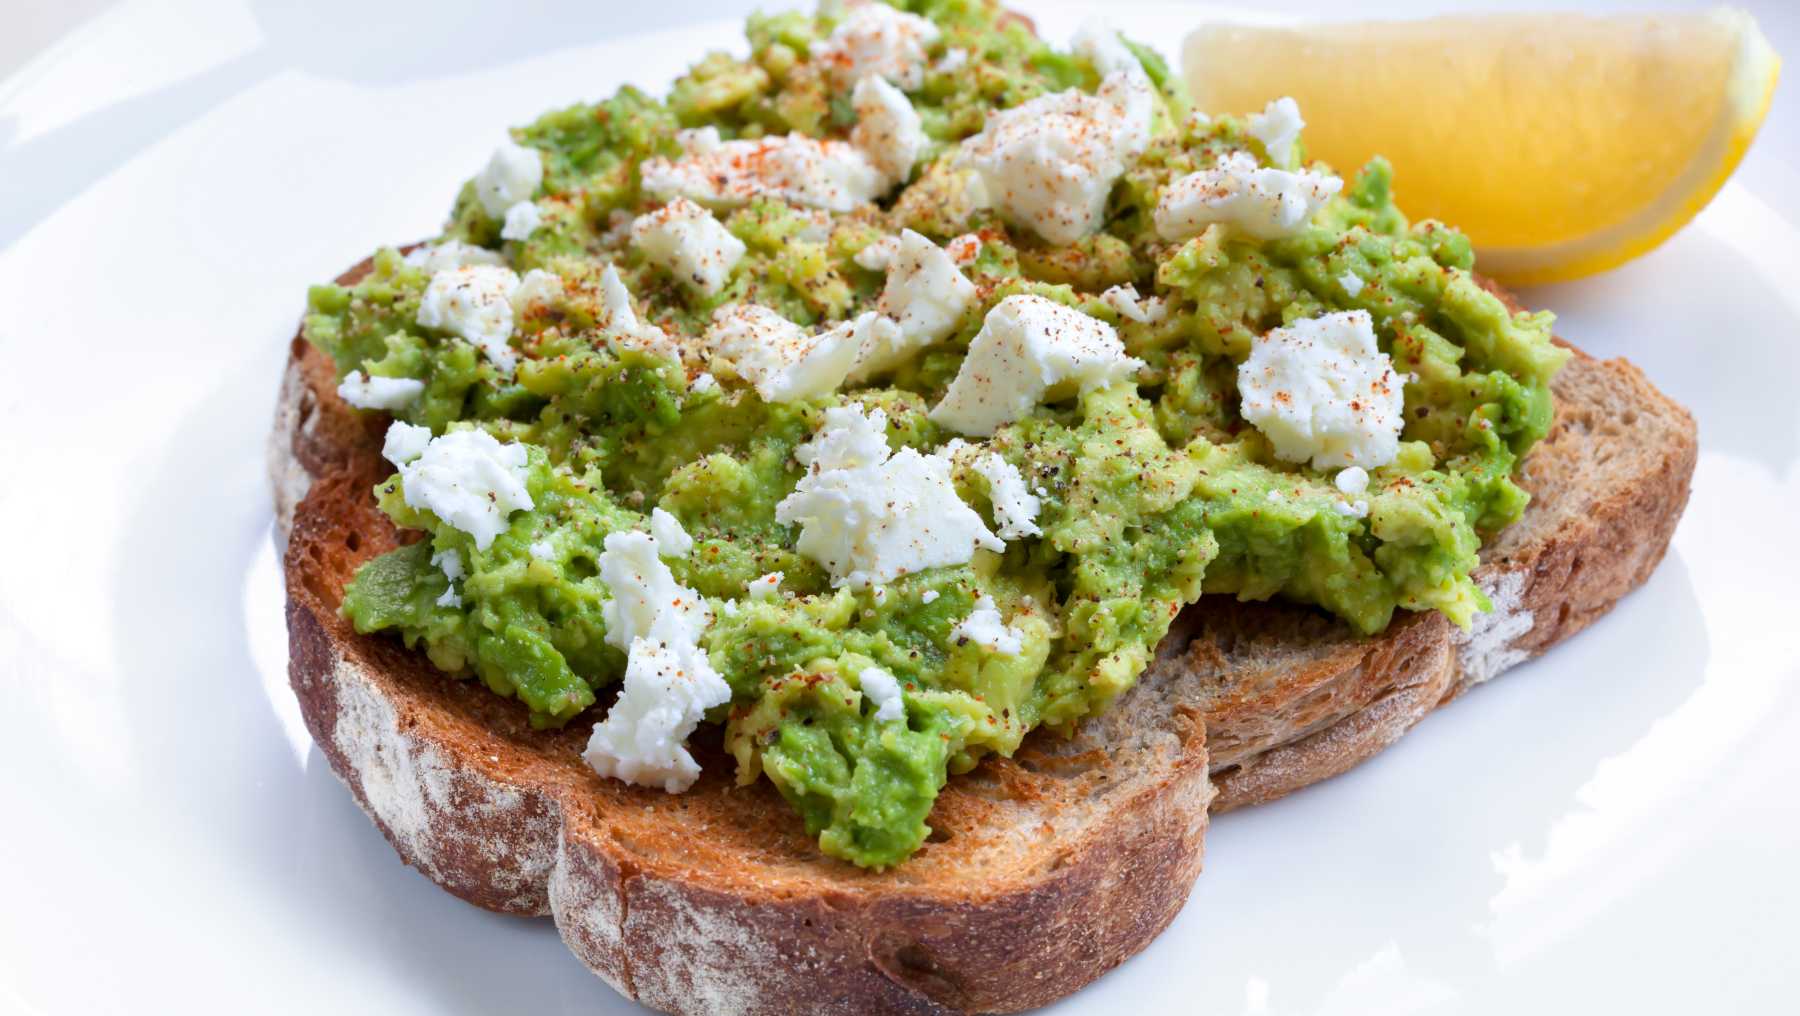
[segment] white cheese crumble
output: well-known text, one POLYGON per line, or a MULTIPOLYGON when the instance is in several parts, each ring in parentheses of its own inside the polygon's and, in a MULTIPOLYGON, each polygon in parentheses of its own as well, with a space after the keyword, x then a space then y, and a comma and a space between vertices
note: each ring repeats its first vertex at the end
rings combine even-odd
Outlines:
POLYGON ((415 318, 419 326, 450 332, 477 346, 488 360, 504 374, 510 374, 516 366, 517 355, 508 343, 513 331, 515 313, 511 297, 520 284, 520 278, 509 268, 486 265, 473 265, 435 272, 425 289, 415 318))
POLYGON ((1403 386, 1388 355, 1378 349, 1371 316, 1366 311, 1332 312, 1276 329, 1253 340, 1250 355, 1237 369, 1242 416, 1268 437, 1277 456, 1290 462, 1310 461, 1316 469, 1338 469, 1346 466, 1379 467, 1394 460, 1403 423, 1403 386))
POLYGON ((989 650, 1002 655, 1016 655, 1021 651, 1023 643, 1023 633, 1016 628, 1006 625, 991 596, 984 595, 977 600, 970 614, 952 629, 952 636, 958 643, 973 642, 989 650))
POLYGON ((1157 230, 1163 240, 1176 241, 1196 236, 1213 223, 1227 223, 1256 239, 1270 240, 1300 233, 1320 208, 1343 188, 1340 178, 1310 171, 1296 172, 1258 166, 1254 157, 1243 151, 1222 156, 1215 168, 1191 173, 1170 183, 1162 191, 1153 216, 1157 230))
POLYGON ((662 642, 646 638, 631 642, 620 695, 601 722, 596 725, 582 757, 597 773, 633 784, 658 787, 671 794, 688 790, 699 777, 700 768, 684 744, 709 709, 728 703, 732 694, 728 685, 712 666, 704 651, 691 642, 662 642))
POLYGON ((771 601, 777 598, 779 594, 779 588, 784 576, 783 571, 774 571, 746 583, 746 590, 748 598, 754 601, 771 601))
POLYGON ((1353 497, 1358 496, 1366 492, 1369 484, 1369 475, 1366 469, 1360 466, 1350 466, 1339 471, 1334 480, 1335 486, 1342 492, 1353 497))
POLYGON ((1354 518, 1364 518, 1368 515, 1369 507, 1367 501, 1358 499, 1352 502, 1339 501, 1334 503, 1334 509, 1341 515, 1354 518))
POLYGON ((673 276, 703 294, 715 294, 723 288, 732 271, 747 249, 744 243, 731 233, 707 209, 683 197, 674 197, 661 208, 637 218, 631 226, 632 241, 651 262, 665 268, 673 276))
POLYGON ((877 666, 862 669, 858 675, 861 693, 876 707, 873 718, 878 722, 883 723, 904 720, 905 714, 903 695, 900 684, 890 672, 877 666))
POLYGON ((423 393, 424 383, 419 379, 366 376, 361 370, 352 370, 337 387, 337 394, 347 403, 356 408, 370 410, 398 410, 412 404, 423 393))
POLYGON ((642 531, 620 531, 606 535, 598 562, 599 577, 610 590, 610 599, 602 605, 606 643, 627 650, 636 639, 667 643, 696 643, 711 616, 700 594, 679 584, 659 553, 659 540, 642 531))
POLYGON ((531 509, 534 503, 526 487, 527 449, 522 443, 501 444, 485 430, 455 430, 431 440, 417 457, 400 466, 404 502, 411 508, 430 511, 446 524, 473 536, 477 549, 486 550, 507 525, 507 519, 514 511, 531 509))
POLYGON ((466 575, 464 563, 459 553, 454 549, 445 549, 434 553, 431 559, 431 564, 440 569, 447 581, 447 589, 434 601, 438 606, 455 607, 462 605, 462 599, 456 588, 456 582, 466 575))
POLYGON ((772 197, 805 207, 845 213, 873 201, 887 191, 888 179, 860 150, 847 141, 815 139, 799 133, 720 142, 716 130, 695 132, 685 138, 686 149, 679 161, 656 157, 639 165, 643 188, 649 195, 662 200, 684 197, 714 208, 738 207, 757 197, 772 197))
POLYGON ((821 431, 795 452, 807 472, 793 492, 777 506, 777 521, 802 527, 795 549, 824 566, 836 586, 865 587, 938 566, 967 563, 978 548, 1001 552, 1005 544, 991 533, 979 515, 958 497, 951 482, 951 460, 942 454, 923 455, 911 447, 889 455, 885 439, 886 415, 880 408, 866 414, 860 405, 828 408, 821 431))
POLYGON ((872 75, 877 75, 908 91, 917 90, 922 83, 930 46, 938 40, 941 32, 932 21, 879 2, 870 2, 853 6, 830 35, 814 52, 813 59, 822 65, 833 84, 841 89, 872 75))
POLYGON ((1160 296, 1143 297, 1139 294, 1134 284, 1114 285, 1100 294, 1101 302, 1112 309, 1124 319, 1145 324, 1156 323, 1166 319, 1168 311, 1166 301, 1160 296))
POLYGON ((861 343, 857 321, 848 321, 815 333, 767 307, 753 304, 730 304, 716 310, 704 339, 712 355, 730 361, 739 375, 752 384, 764 402, 781 402, 801 400, 834 391, 846 378, 861 343))
POLYGON ((385 435, 382 453, 385 458, 398 467, 415 460, 423 454, 432 439, 432 434, 429 428, 396 421, 390 425, 385 435))
POLYGON ((890 186, 905 183, 928 141, 920 117, 905 94, 882 77, 871 75, 858 81, 852 93, 852 104, 857 117, 850 140, 887 179, 890 186))
POLYGON ((1247 132, 1262 143, 1272 162, 1279 167, 1289 166, 1301 131, 1305 124, 1296 101, 1290 97, 1282 97, 1269 102, 1262 113, 1252 115, 1248 118, 1247 132))
POLYGON ((641 323, 631 303, 630 294, 614 266, 610 264, 604 270, 600 279, 600 302, 603 319, 600 323, 602 328, 612 332, 623 346, 640 349, 658 356, 678 361, 682 358, 680 348, 663 330, 655 326, 641 323))
POLYGON ((1040 96, 1010 109, 989 112, 983 131, 963 143, 958 164, 975 169, 989 202, 1012 220, 1028 227, 1053 244, 1071 244, 1100 227, 1108 195, 1118 178, 1147 146, 1154 101, 1152 88, 1141 73, 1115 72, 1106 76, 1095 95, 1075 89, 1040 96))
POLYGON ((555 550, 551 541, 547 538, 534 541, 528 546, 528 552, 533 559, 548 561, 555 559, 555 550))
POLYGON ((527 200, 517 202, 506 210, 500 235, 503 240, 524 241, 542 225, 542 211, 535 202, 527 200))
POLYGON ((441 244, 423 246, 415 249, 404 255, 403 262, 410 266, 423 268, 430 273, 456 268, 478 265, 505 266, 506 262, 501 253, 459 241, 452 240, 441 244))
POLYGON ((1019 470, 997 453, 990 452, 975 461, 974 469, 988 481, 990 498, 998 526, 997 535, 1006 541, 1041 535, 1041 529, 1035 522, 1042 505, 1039 498, 1030 493, 1019 470))
POLYGON ((1336 279, 1347 295, 1353 298, 1357 297, 1365 286, 1364 282, 1359 276, 1352 272, 1346 271, 1336 279))
POLYGON ((1000 426, 1023 417, 1040 402, 1068 388, 1090 391, 1134 376, 1144 363, 1127 355, 1112 325, 1038 295, 1013 295, 989 311, 958 372, 941 401, 929 414, 932 420, 967 435, 989 436, 1000 426))
POLYGON ((542 155, 535 149, 508 140, 497 147, 475 181, 476 196, 489 218, 502 219, 515 204, 531 199, 543 180, 542 155))
POLYGON ((689 386, 692 392, 702 394, 720 391, 719 381, 709 372, 702 372, 693 378, 689 386))
POLYGON ((1140 60, 1124 43, 1117 29, 1101 18, 1088 18, 1078 29, 1071 42, 1072 52, 1088 59, 1101 77, 1117 72, 1148 78, 1140 60))
POLYGON ((942 74, 948 74, 960 69, 968 63, 970 56, 968 49, 958 47, 948 49, 932 68, 935 73, 942 74))
POLYGON ((554 307, 564 296, 564 285, 560 276, 543 269, 534 268, 529 270, 512 292, 509 298, 516 320, 554 307))
POLYGON ((659 553, 664 557, 677 558, 687 558, 694 547, 694 541, 675 516, 661 508, 652 508, 650 519, 650 532, 658 546, 659 553))
POLYGON ((848 378, 857 382, 904 364, 927 347, 950 335, 977 297, 976 287, 962 273, 949 253, 923 235, 906 228, 883 253, 882 265, 887 271, 887 282, 876 304, 877 319, 868 324, 848 378))
POLYGON ((938 599, 940 595, 939 591, 935 589, 928 589, 921 594, 921 603, 928 605, 938 599))

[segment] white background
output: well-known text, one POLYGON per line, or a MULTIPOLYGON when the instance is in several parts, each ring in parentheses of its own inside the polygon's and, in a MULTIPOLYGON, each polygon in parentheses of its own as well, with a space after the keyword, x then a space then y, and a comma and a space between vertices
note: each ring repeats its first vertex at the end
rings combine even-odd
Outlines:
MULTIPOLYGON (((328 278, 379 244, 427 236, 506 125, 630 80, 659 88, 706 45, 736 45, 739 3, 302 4, 200 0, 105 6, 0 84, 0 678, 0 1011, 630 1012, 561 948, 549 923, 494 917, 456 901, 401 865, 312 749, 285 684, 285 637, 261 454, 279 366, 308 282, 328 278)), ((1693 502, 1668 559, 1649 585, 1586 635, 1431 718, 1400 745, 1346 777, 1214 825, 1204 875, 1186 912, 1142 956, 1057 1008, 1065 1012, 1336 1013, 1582 1011, 1784 1011, 1795 997, 1800 712, 1794 520, 1800 497, 1800 180, 1790 87, 1740 175, 1693 227, 1653 255, 1603 278, 1528 294, 1561 314, 1560 332, 1602 355, 1629 355, 1700 418, 1703 445, 1693 502)), ((1124 28, 1171 49, 1198 9, 1121 3, 1106 9, 1124 28)), ((0 45, 0 60, 56 35, 61 18, 37 8, 0 45)), ((1795 53, 1796 4, 1758 7, 1779 48, 1795 53)), ((1073 10, 1024 2, 1053 38, 1073 29, 1073 10)), ((1377 2, 1365 12, 1413 12, 1423 5, 1377 2)))

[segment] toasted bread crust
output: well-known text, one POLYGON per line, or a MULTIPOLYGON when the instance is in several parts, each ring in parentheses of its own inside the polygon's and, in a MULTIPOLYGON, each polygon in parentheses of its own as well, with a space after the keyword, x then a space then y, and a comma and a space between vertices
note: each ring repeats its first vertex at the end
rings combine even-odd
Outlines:
MULTIPOLYGON (((1430 710, 1491 674, 1580 630, 1648 575, 1665 550, 1693 469, 1692 424, 1645 479, 1608 491, 1542 536, 1497 546, 1478 578, 1508 591, 1527 624, 1507 627, 1476 656, 1439 615, 1406 615, 1380 637, 1362 640, 1304 607, 1213 602, 1184 612, 1139 685, 1070 740, 1034 734, 1013 760, 994 758, 947 786, 931 819, 940 834, 907 864, 887 873, 865 872, 821 856, 767 783, 736 789, 717 744, 696 744, 706 773, 692 791, 675 797, 598 778, 580 762, 581 730, 532 731, 519 704, 445 675, 392 639, 358 637, 337 611, 343 585, 359 564, 404 539, 374 507, 368 490, 390 472, 378 455, 385 418, 356 413, 336 398, 330 361, 297 338, 283 383, 269 463, 286 550, 291 681, 320 750, 403 859, 455 895, 501 913, 553 916, 568 946, 596 973, 626 995, 671 1013, 902 1012, 1020 1011, 1067 995, 1139 950, 1178 913, 1199 870, 1208 811, 1270 799, 1347 769, 1390 743, 1430 710), (1219 799, 1208 780, 1210 732, 1219 799)), ((1632 398, 1671 406, 1629 366, 1577 357, 1570 370, 1628 372, 1632 398)), ((1568 423, 1566 443, 1582 440, 1578 423, 1568 423)))

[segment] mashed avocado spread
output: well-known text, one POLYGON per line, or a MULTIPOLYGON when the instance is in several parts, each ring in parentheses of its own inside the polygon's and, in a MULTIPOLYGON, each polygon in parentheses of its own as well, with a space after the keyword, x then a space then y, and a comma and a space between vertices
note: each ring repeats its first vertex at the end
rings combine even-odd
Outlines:
POLYGON ((1132 686, 1177 612, 1206 592, 1314 603, 1366 634, 1382 631, 1397 609, 1441 611, 1461 626, 1489 605, 1470 577, 1482 538, 1517 519, 1527 499, 1512 474, 1551 421, 1550 380, 1563 361, 1545 314, 1512 314, 1473 278, 1470 245, 1453 228, 1403 217, 1380 159, 1346 180, 1305 158, 1291 99, 1243 116, 1191 111, 1156 54, 1097 27, 1058 50, 991 1, 919 0, 893 5, 826 1, 817 12, 751 17, 749 58, 708 54, 660 100, 631 87, 516 128, 457 199, 443 237, 410 253, 384 248, 360 283, 312 289, 304 335, 335 360, 348 402, 393 414, 385 452, 398 471, 374 493, 395 524, 425 537, 366 564, 345 590, 343 610, 361 633, 392 629, 444 670, 521 700, 538 724, 594 723, 587 759, 601 774, 679 792, 699 774, 684 742, 700 722, 720 723, 741 783, 768 776, 828 854, 868 867, 896 865, 920 846, 938 789, 990 752, 1009 754, 1039 725, 1066 732, 1132 686))

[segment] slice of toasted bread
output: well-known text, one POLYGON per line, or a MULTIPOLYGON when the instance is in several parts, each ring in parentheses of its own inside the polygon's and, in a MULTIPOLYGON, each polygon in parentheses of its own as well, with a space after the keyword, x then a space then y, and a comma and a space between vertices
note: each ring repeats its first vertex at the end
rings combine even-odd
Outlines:
POLYGON ((1693 465, 1693 424, 1628 365, 1577 357, 1558 382, 1558 427, 1526 465, 1535 500, 1526 520, 1496 543, 1482 576, 1508 610, 1463 643, 1438 615, 1405 615, 1383 636, 1363 640, 1313 610, 1209 598, 1183 615, 1139 685, 1070 740, 1033 735, 1013 760, 994 758, 948 784, 932 814, 933 838, 905 865, 878 875, 823 857, 767 782, 736 788, 715 740, 695 744, 706 773, 690 792, 673 796, 598 778, 578 758, 586 727, 534 732, 518 704, 444 675, 391 639, 357 637, 337 611, 343 585, 359 564, 403 539, 374 507, 369 489, 391 472, 378 455, 384 420, 358 415, 336 398, 328 359, 296 339, 283 387, 270 461, 286 555, 292 681, 308 725, 332 767, 406 861, 456 895, 499 912, 552 915, 571 950, 619 991, 657 1009, 681 1013, 1018 1011, 1074 991, 1143 947, 1178 912, 1199 870, 1209 802, 1207 728, 1213 730, 1216 774, 1231 805, 1266 799, 1349 768, 1472 681, 1575 632, 1645 576, 1664 550, 1693 465))

